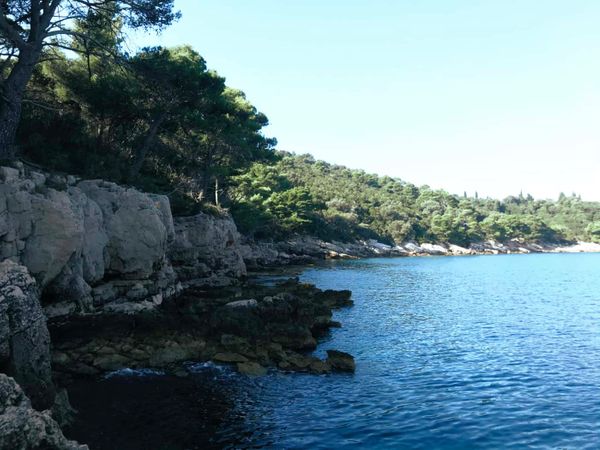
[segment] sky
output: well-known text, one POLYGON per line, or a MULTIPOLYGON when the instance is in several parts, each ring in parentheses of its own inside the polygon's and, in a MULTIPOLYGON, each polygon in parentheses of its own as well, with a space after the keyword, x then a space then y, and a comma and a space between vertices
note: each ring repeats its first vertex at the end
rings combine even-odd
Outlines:
POLYGON ((130 46, 191 44, 206 60, 209 67, 226 77, 228 85, 243 90, 250 101, 270 118, 265 134, 278 138, 278 149, 313 154, 318 159, 456 193, 502 198, 522 192, 538 198, 557 198, 560 192, 580 194, 586 200, 600 199, 600 0, 295 0, 174 0, 183 17, 159 36, 135 34, 130 46))

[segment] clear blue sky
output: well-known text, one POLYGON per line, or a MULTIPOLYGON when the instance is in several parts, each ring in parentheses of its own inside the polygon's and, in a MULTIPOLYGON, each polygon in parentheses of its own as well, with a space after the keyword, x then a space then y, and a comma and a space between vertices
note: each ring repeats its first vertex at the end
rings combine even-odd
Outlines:
POLYGON ((229 85, 244 90, 250 100, 271 119, 266 134, 277 137, 280 149, 313 154, 316 158, 458 193, 478 191, 480 196, 502 197, 522 191, 538 197, 557 197, 560 191, 580 193, 584 199, 600 200, 600 1, 596 0, 386 0, 206 0, 175 0, 184 17, 158 37, 133 36, 132 45, 158 44, 170 46, 189 43, 203 55, 210 67, 226 77, 229 85))

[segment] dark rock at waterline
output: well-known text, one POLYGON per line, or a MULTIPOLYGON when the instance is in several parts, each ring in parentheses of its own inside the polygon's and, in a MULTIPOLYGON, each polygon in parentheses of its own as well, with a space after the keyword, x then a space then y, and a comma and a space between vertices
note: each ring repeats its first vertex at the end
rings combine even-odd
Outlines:
POLYGON ((241 362, 237 364, 237 370, 241 373, 250 376, 261 376, 266 375, 267 369, 259 364, 255 362, 241 362))
POLYGON ((212 358, 213 360, 218 362, 233 363, 241 363, 249 361, 246 357, 237 353, 229 352, 220 352, 215 354, 212 358))
POLYGON ((327 350, 327 356, 326 362, 330 364, 333 369, 337 371, 348 372, 355 372, 355 364, 354 357, 347 353, 335 350, 327 350))
MULTIPOLYGON (((334 368, 332 364, 300 353, 317 347, 317 339, 331 327, 339 324, 331 320, 333 308, 351 304, 350 291, 322 291, 313 286, 291 279, 277 286, 246 285, 238 289, 213 291, 188 289, 177 301, 153 311, 133 316, 106 315, 72 318, 68 321, 51 321, 51 329, 54 346, 53 359, 54 369, 62 381, 67 382, 73 377, 93 375, 125 367, 136 368, 150 367, 167 368, 179 362, 192 360, 201 361, 211 359, 224 364, 251 363, 264 367, 278 367, 286 371, 325 373, 335 370, 347 370, 347 364, 340 363, 334 368)), ((242 370, 262 371, 254 366, 242 366, 242 370)))
POLYGON ((32 449, 57 450, 86 450, 88 447, 69 440, 65 438, 58 424, 53 418, 50 411, 39 412, 34 409, 30 401, 15 380, 3 374, 0 374, 0 450, 32 449))

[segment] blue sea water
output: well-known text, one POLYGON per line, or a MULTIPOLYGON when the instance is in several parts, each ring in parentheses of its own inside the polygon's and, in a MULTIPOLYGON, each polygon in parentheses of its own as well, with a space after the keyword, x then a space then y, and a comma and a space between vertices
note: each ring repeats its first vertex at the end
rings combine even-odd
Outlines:
POLYGON ((354 354, 358 368, 354 375, 307 376, 303 375, 283 376, 275 374, 253 382, 238 408, 248 408, 244 421, 249 434, 246 443, 284 448, 497 449, 545 448, 568 449, 600 448, 600 254, 539 254, 460 257, 377 259, 342 262, 305 271, 300 278, 323 288, 352 289, 355 306, 337 313, 335 318, 343 323, 319 349, 336 348, 354 354))
MULTIPOLYGON (((230 448, 351 449, 600 449, 600 254, 537 254, 517 255, 375 259, 335 262, 303 271, 301 279, 323 288, 353 290, 354 306, 336 312, 335 316, 344 326, 331 332, 318 349, 319 356, 332 347, 355 355, 357 366, 356 374, 315 375, 270 373, 267 377, 252 379, 212 365, 197 365, 202 387, 214 382, 218 395, 236 399, 225 420, 209 438, 210 446, 230 448)), ((198 442, 193 448, 208 448, 208 443, 198 442)), ((185 398, 195 395, 186 391, 185 398)))

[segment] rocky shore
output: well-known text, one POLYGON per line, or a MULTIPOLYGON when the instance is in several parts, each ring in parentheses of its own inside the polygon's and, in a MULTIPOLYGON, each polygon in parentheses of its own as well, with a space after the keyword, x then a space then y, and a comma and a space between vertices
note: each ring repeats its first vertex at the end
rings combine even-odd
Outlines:
POLYGON ((255 377, 269 370, 320 373, 355 370, 353 357, 341 351, 331 351, 324 361, 310 355, 319 337, 338 324, 332 320, 332 309, 352 305, 349 291, 325 291, 292 280, 268 287, 245 282, 246 270, 240 236, 231 217, 203 214, 172 218, 168 197, 146 193, 101 180, 80 180, 72 176, 50 174, 16 163, 11 167, 0 167, 0 373, 0 449, 31 448, 58 449, 87 448, 64 438, 60 429, 72 416, 67 393, 70 382, 78 378, 100 376, 103 372, 127 368, 159 368, 184 377, 184 362, 209 360, 234 366, 240 372, 255 377))
POLYGON ((100 374, 122 368, 159 368, 175 374, 185 374, 181 362, 210 360, 235 366, 239 372, 255 376, 266 374, 268 368, 276 368, 286 371, 324 373, 335 371, 353 371, 353 358, 341 352, 332 353, 328 359, 321 360, 306 353, 316 348, 318 338, 340 324, 332 320, 332 309, 353 305, 350 291, 323 291, 313 286, 291 279, 272 286, 249 284, 227 289, 188 289, 174 300, 153 311, 130 315, 107 314, 81 316, 67 320, 56 319, 49 322, 53 345, 52 364, 55 375, 65 385, 74 377, 100 374))
POLYGON ((311 355, 321 337, 340 324, 331 319, 334 309, 353 305, 350 291, 325 291, 293 279, 270 285, 252 283, 247 276, 248 271, 333 259, 384 256, 417 256, 582 251, 600 251, 600 244, 505 243, 483 242, 465 248, 454 245, 405 243, 394 247, 375 241, 350 243, 326 242, 310 237, 296 237, 277 243, 257 242, 241 237, 230 215, 216 216, 202 213, 187 217, 173 217, 168 197, 147 193, 101 180, 81 180, 72 176, 48 173, 17 163, 10 167, 0 167, 0 449, 63 449, 88 448, 65 438, 60 429, 74 416, 67 397, 70 383, 126 368, 157 368, 176 377, 186 377, 186 361, 210 361, 230 365, 247 376, 260 376, 270 370, 319 374, 355 371, 353 356, 332 349, 325 360, 311 355))
POLYGON ((559 253, 600 252, 600 244, 584 242, 568 243, 555 243, 543 242, 529 243, 516 239, 503 243, 492 241, 473 243, 468 247, 462 247, 454 244, 438 243, 421 243, 409 242, 393 246, 373 240, 355 242, 353 243, 329 242, 310 236, 303 236, 277 242, 254 241, 246 239, 240 248, 247 268, 252 270, 293 265, 314 263, 321 260, 332 259, 350 259, 376 257, 445 256, 544 253, 559 253))

